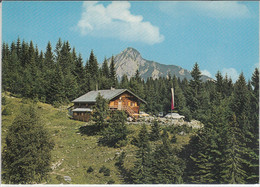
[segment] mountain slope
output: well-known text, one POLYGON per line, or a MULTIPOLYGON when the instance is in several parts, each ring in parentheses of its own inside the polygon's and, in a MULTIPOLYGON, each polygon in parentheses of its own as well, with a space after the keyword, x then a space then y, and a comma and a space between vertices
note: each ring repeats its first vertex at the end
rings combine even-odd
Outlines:
MULTIPOLYGON (((182 68, 182 67, 174 65, 169 65, 161 64, 157 62, 147 60, 142 58, 141 54, 135 49, 130 47, 129 47, 114 57, 115 63, 115 67, 119 80, 125 73, 129 78, 135 75, 137 69, 138 71, 139 69, 140 76, 145 80, 150 77, 154 79, 161 77, 165 77, 169 74, 171 75, 175 75, 181 79, 182 80, 185 78, 189 80, 192 78, 190 72, 187 70, 182 68)), ((210 80, 212 80, 212 78, 203 75, 202 78, 203 81, 210 80)), ((108 61, 110 65, 110 62, 111 58, 109 58, 108 61)))

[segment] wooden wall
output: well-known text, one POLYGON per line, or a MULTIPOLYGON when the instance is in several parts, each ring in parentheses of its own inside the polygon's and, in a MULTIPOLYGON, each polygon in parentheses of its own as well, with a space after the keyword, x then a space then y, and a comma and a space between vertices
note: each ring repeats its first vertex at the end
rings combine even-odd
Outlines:
POLYGON ((139 104, 137 98, 127 93, 124 93, 110 101, 109 106, 111 108, 115 107, 116 109, 118 106, 118 104, 121 100, 122 106, 127 106, 133 109, 135 113, 139 113, 139 104))
POLYGON ((88 122, 90 118, 91 114, 90 112, 73 112, 73 119, 81 121, 88 122))

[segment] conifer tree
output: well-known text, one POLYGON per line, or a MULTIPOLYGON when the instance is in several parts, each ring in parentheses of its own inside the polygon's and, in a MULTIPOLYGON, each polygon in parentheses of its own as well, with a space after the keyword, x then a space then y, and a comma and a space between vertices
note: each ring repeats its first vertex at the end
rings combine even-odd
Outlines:
POLYGON ((172 149, 169 139, 168 134, 166 130, 164 130, 162 136, 162 144, 156 147, 156 149, 153 153, 152 164, 153 165, 152 170, 152 183, 157 184, 178 184, 183 183, 182 177, 184 168, 184 163, 181 159, 177 157, 177 152, 172 149))
POLYGON ((94 108, 93 115, 93 121, 96 122, 97 127, 101 130, 103 128, 108 125, 106 120, 109 114, 108 107, 108 101, 101 96, 100 93, 99 93, 96 99, 96 104, 94 108))
POLYGON ((120 84, 120 88, 124 89, 128 89, 129 85, 129 81, 127 76, 125 73, 122 77, 120 84))
POLYGON ((57 63, 56 67, 56 71, 51 74, 49 89, 46 92, 47 97, 46 98, 47 102, 53 104, 56 102, 56 103, 60 103, 64 102, 65 98, 65 94, 64 89, 65 91, 64 86, 65 88, 64 76, 60 66, 57 63))
POLYGON ((18 37, 16 45, 16 50, 18 59, 20 59, 21 55, 21 42, 19 37, 18 37))
POLYGON ((88 68, 88 72, 89 72, 91 76, 95 83, 96 81, 97 83, 98 73, 98 63, 93 51, 92 49, 90 55, 88 62, 89 67, 88 68))
POLYGON ((156 120, 154 120, 152 124, 152 127, 150 135, 150 139, 151 141, 155 141, 160 139, 160 126, 158 121, 156 120))
POLYGON ((195 95, 196 97, 199 92, 201 85, 201 81, 202 83, 201 78, 201 72, 199 68, 198 63, 196 62, 191 72, 191 75, 193 79, 190 82, 191 87, 194 89, 195 95))
POLYGON ((48 42, 46 49, 46 51, 44 55, 44 66, 46 69, 46 71, 50 71, 51 70, 55 67, 54 64, 54 56, 52 51, 52 47, 50 42, 48 42))
POLYGON ((251 148, 249 160, 250 164, 249 169, 247 172, 248 175, 247 182, 251 184, 254 183, 259 183, 259 111, 259 73, 258 68, 256 68, 251 78, 252 82, 253 89, 250 93, 250 107, 251 107, 249 119, 250 123, 250 127, 249 129, 251 136, 250 135, 250 140, 246 146, 251 148))
POLYGON ((223 91, 223 78, 219 70, 216 75, 216 91, 220 93, 222 97, 223 91))
POLYGON ((2 156, 2 160, 3 172, 2 176, 5 183, 10 184, 27 184, 38 183, 42 182, 47 175, 50 170, 51 152, 53 148, 53 143, 50 138, 48 133, 44 127, 35 108, 31 107, 27 108, 21 108, 21 112, 15 119, 8 131, 6 138, 6 145, 3 149, 2 156))
POLYGON ((110 76, 111 86, 115 88, 117 84, 117 80, 115 68, 114 60, 114 56, 112 56, 110 66, 109 67, 110 71, 110 75, 109 78, 110 76))
POLYGON ((109 146, 114 147, 121 147, 126 145, 126 143, 128 132, 127 127, 125 123, 126 119, 126 114, 122 111, 114 111, 116 112, 112 113, 111 118, 109 121, 108 127, 105 128, 102 132, 102 136, 99 140, 99 142, 100 144, 109 146))
POLYGON ((76 60, 75 68, 73 72, 76 77, 77 83, 79 87, 79 91, 78 95, 81 95, 85 93, 89 90, 86 84, 86 74, 85 70, 83 66, 83 61, 80 53, 76 60))
POLYGON ((140 131, 138 135, 138 149, 136 153, 136 159, 137 159, 134 166, 131 171, 131 177, 134 184, 148 184, 152 182, 151 179, 151 171, 152 167, 151 162, 151 148, 149 142, 149 137, 145 124, 143 124, 140 131))
POLYGON ((29 48, 28 44, 24 41, 22 42, 21 51, 21 55, 20 60, 23 67, 25 67, 28 61, 29 57, 29 51, 28 53, 29 48))
POLYGON ((61 54, 62 45, 62 41, 60 37, 58 41, 56 44, 54 52, 56 53, 55 60, 57 64, 60 60, 61 54))
POLYGON ((243 167, 243 166, 246 162, 243 158, 245 148, 242 142, 241 143, 241 139, 243 139, 243 135, 238 125, 236 119, 236 117, 233 113, 232 121, 227 132, 227 143, 225 151, 223 167, 222 173, 223 183, 234 184, 241 184, 245 183, 246 173, 246 172, 243 167))
POLYGON ((108 79, 109 77, 109 69, 107 59, 105 58, 103 63, 102 66, 102 76, 103 76, 108 79))

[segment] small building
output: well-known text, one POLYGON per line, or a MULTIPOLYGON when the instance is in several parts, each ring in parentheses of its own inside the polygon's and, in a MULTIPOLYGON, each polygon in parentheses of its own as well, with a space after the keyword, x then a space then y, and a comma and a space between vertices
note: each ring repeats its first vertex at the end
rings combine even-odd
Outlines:
POLYGON ((138 118, 140 105, 142 103, 146 104, 146 102, 132 92, 126 89, 115 89, 111 88, 110 90, 103 90, 91 91, 87 93, 72 101, 74 104, 72 111, 73 118, 77 120, 84 121, 89 121, 91 115, 93 110, 93 108, 96 102, 96 99, 99 93, 104 98, 109 101, 109 109, 112 110, 124 110, 128 115, 129 116, 133 118, 138 118))

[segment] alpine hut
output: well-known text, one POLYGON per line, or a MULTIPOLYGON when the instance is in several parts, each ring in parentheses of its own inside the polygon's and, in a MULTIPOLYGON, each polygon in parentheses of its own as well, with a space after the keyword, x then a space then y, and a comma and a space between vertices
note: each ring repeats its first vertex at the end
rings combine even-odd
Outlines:
POLYGON ((91 115, 98 95, 99 94, 104 98, 109 101, 109 109, 112 110, 124 110, 130 117, 134 118, 138 118, 139 114, 140 103, 142 103, 146 104, 146 102, 132 92, 126 89, 115 89, 111 88, 110 90, 101 90, 91 91, 79 97, 71 102, 75 104, 72 108, 72 114, 74 119, 82 121, 89 121, 91 115))

